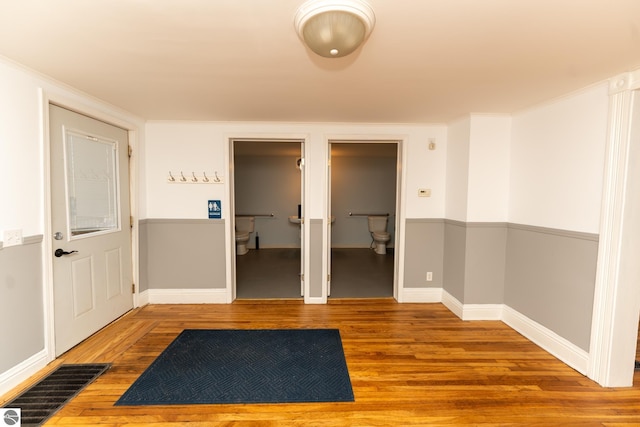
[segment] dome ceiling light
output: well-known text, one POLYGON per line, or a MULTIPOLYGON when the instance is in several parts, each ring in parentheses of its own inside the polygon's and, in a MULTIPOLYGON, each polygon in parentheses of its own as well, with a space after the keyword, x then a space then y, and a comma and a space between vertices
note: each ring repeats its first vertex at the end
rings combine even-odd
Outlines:
POLYGON ((295 27, 299 36, 312 51, 321 56, 329 58, 336 58, 348 55, 357 49, 369 36, 375 24, 375 17, 372 7, 362 0, 310 0, 303 4, 298 10, 295 17, 295 27))

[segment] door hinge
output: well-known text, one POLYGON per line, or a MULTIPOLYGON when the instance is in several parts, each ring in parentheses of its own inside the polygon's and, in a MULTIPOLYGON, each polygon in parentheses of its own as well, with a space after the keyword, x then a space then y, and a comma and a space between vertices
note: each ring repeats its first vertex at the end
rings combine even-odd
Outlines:
POLYGON ((133 149, 131 145, 128 145, 128 157, 131 158, 133 153, 133 149))
POLYGON ((130 227, 133 228, 134 224, 134 217, 132 216, 130 216, 130 227))
POLYGON ((132 283, 131 291, 133 295, 134 293, 135 295, 135 283, 132 283))
POLYGON ((301 274, 300 275, 300 280, 304 282, 304 273, 303 273, 301 274))
POLYGON ((327 282, 330 282, 331 280, 331 274, 328 274, 327 277, 327 282))

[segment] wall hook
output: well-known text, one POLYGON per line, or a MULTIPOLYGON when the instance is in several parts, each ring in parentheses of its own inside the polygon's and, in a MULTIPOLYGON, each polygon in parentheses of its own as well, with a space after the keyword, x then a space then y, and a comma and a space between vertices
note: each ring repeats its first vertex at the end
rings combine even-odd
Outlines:
POLYGON ((180 181, 182 182, 186 182, 187 180, 182 171, 180 172, 181 176, 180 181))
POLYGON ((206 176, 206 172, 203 172, 203 182, 209 182, 209 178, 206 176))
POLYGON ((217 182, 221 182, 220 178, 218 176, 217 171, 214 172, 215 177, 214 181, 217 182))
POLYGON ((169 171, 169 178, 168 178, 170 182, 175 182, 175 176, 174 178, 171 172, 172 171, 169 171))
POLYGON ((192 172, 192 177, 191 181, 195 183, 198 182, 198 178, 196 177, 195 172, 192 172))

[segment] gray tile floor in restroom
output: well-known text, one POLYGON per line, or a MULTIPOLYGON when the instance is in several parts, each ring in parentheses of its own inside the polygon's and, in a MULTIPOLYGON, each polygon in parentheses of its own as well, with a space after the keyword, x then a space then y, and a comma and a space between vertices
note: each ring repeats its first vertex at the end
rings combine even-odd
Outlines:
MULTIPOLYGON (((267 249, 251 250, 245 255, 236 257, 237 299, 300 298, 300 283, 299 279, 300 263, 300 249, 267 249)), ((386 255, 378 255, 371 249, 333 248, 332 253, 332 267, 331 298, 368 298, 391 297, 393 293, 394 256, 391 248, 386 255)))

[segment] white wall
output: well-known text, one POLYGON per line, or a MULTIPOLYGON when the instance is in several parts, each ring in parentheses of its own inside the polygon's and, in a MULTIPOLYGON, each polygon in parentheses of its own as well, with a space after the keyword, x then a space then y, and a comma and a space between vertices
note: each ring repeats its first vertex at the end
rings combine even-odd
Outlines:
POLYGON ((146 130, 145 156, 143 160, 146 171, 146 191, 143 190, 141 200, 141 218, 208 218, 207 199, 225 201, 222 205, 223 217, 227 217, 228 202, 224 184, 192 184, 168 183, 169 173, 178 179, 182 173, 189 179, 192 172, 199 174, 206 173, 208 177, 213 177, 216 172, 225 181, 228 167, 225 160, 225 141, 208 123, 186 123, 170 126, 147 123, 146 130))
POLYGON ((3 237, 3 231, 9 229, 21 229, 24 236, 39 234, 43 233, 42 160, 42 140, 41 111, 37 79, 6 63, 0 61, 0 114, 1 122, 0 131, 0 201, 2 207, 0 211, 0 241, 3 237))
POLYGON ((0 202, 2 206, 0 210, 0 241, 4 230, 11 229, 21 229, 24 236, 42 234, 44 230, 44 216, 43 135, 43 109, 41 93, 59 100, 86 107, 87 113, 98 112, 140 127, 139 138, 144 139, 143 125, 139 118, 85 95, 0 57, 0 202))
POLYGON ((509 161, 511 130, 511 117, 506 115, 487 115, 473 114, 450 123, 447 156, 447 170, 446 174, 447 184, 446 217, 453 220, 473 222, 506 222, 508 217, 509 161))
POLYGON ((598 233, 602 190, 607 123, 608 99, 608 84, 602 83, 567 96, 518 113, 513 116, 512 133, 509 202, 509 222, 583 232, 598 233))
POLYGON ((469 117, 465 117, 450 124, 449 128, 448 137, 446 167, 446 218, 459 221, 466 221, 467 217, 468 190, 469 172, 470 138, 471 125, 469 117))
POLYGON ((405 198, 406 216, 416 218, 442 218, 444 214, 446 144, 446 125, 399 125, 272 123, 230 123, 148 122, 146 126, 145 164, 147 172, 147 183, 143 196, 145 205, 144 218, 206 218, 206 199, 219 199, 223 201, 223 217, 227 219, 229 198, 224 185, 187 185, 167 184, 168 171, 217 171, 226 178, 230 170, 224 159, 230 137, 257 137, 278 139, 289 138, 305 138, 305 166, 310 178, 307 187, 309 193, 307 218, 321 218, 326 215, 327 155, 328 139, 347 140, 366 140, 370 139, 405 140, 404 153, 405 159, 405 198), (417 196, 419 188, 432 188, 432 198, 421 198, 417 196), (437 143, 437 150, 428 151, 428 141, 433 138, 437 143))
POLYGON ((470 135, 467 206, 467 222, 506 222, 508 218, 509 172, 511 133, 511 117, 502 115, 475 115, 470 116, 470 135))

